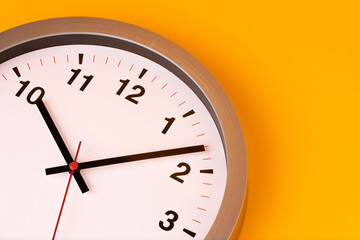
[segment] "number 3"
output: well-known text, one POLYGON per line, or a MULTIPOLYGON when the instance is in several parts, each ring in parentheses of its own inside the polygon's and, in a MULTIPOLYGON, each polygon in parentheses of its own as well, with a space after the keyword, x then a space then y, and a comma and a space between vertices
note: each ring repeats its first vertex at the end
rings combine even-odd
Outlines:
POLYGON ((164 226, 164 222, 163 221, 159 221, 159 226, 162 230, 167 231, 168 231, 172 230, 174 226, 174 222, 176 222, 177 221, 179 216, 178 215, 175 211, 170 210, 165 213, 167 216, 172 215, 172 217, 167 219, 168 225, 169 226, 164 226))

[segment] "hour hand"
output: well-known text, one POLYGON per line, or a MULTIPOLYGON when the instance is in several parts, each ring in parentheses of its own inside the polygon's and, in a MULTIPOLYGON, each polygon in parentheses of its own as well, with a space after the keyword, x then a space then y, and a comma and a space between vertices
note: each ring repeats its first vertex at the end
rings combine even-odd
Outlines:
MULTIPOLYGON (((53 137, 66 162, 69 165, 72 161, 73 163, 73 159, 60 134, 46 107, 43 101, 40 99, 41 100, 37 100, 36 104, 43 118, 53 137)), ((82 176, 79 171, 73 174, 73 175, 82 193, 89 191, 89 189, 86 184, 82 176)))
MULTIPOLYGON (((158 151, 143 153, 125 156, 105 159, 98 160, 79 163, 78 169, 84 169, 104 166, 122 163, 137 161, 170 156, 186 154, 200 152, 205 151, 204 145, 197 145, 195 146, 185 147, 158 151)), ((63 166, 48 168, 45 170, 47 175, 55 174, 70 171, 68 164, 63 166)))

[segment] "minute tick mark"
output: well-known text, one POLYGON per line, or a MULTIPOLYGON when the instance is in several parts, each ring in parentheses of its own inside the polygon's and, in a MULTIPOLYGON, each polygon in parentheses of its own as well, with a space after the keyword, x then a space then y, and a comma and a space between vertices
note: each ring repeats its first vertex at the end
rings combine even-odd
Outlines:
POLYGON ((201 224, 201 222, 195 219, 192 219, 193 221, 198 223, 201 224))
POLYGON ((186 101, 184 101, 177 106, 180 106, 186 103, 186 101))

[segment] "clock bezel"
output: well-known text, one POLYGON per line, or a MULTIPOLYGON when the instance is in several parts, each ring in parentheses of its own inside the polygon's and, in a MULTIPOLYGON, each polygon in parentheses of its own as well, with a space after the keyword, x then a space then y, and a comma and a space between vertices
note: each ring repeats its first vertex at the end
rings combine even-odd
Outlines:
POLYGON ((217 216, 210 230, 205 239, 227 239, 231 237, 236 237, 241 228, 245 213, 246 207, 247 175, 247 162, 245 142, 241 126, 234 108, 226 94, 217 81, 205 67, 197 60, 187 52, 175 44, 159 35, 139 27, 118 21, 97 18, 79 17, 73 17, 69 18, 59 18, 40 21, 23 25, 1 33, 0 38, 0 53, 10 48, 31 40, 49 36, 80 33, 106 35, 128 40, 134 43, 144 46, 165 57, 174 63, 190 77, 201 89, 211 104, 215 112, 220 123, 223 134, 227 156, 228 172, 225 192, 221 206, 217 216))

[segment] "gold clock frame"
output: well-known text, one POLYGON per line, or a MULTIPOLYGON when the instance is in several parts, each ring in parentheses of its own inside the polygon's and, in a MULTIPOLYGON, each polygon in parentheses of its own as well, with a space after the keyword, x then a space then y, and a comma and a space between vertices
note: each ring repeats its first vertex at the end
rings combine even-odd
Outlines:
POLYGON ((24 42, 42 37, 72 33, 88 33, 108 35, 132 41, 151 49, 154 50, 173 62, 189 75, 192 80, 200 87, 207 97, 216 113, 222 128, 226 145, 228 168, 227 182, 224 197, 219 211, 214 223, 205 239, 209 240, 212 239, 216 240, 225 239, 236 238, 240 232, 246 209, 247 175, 247 161, 245 143, 242 129, 234 109, 226 94, 215 78, 211 74, 203 65, 187 52, 175 44, 159 35, 139 27, 118 21, 97 18, 79 17, 72 17, 68 18, 59 18, 40 21, 23 25, 1 33, 0 38, 0 52, 24 42))

